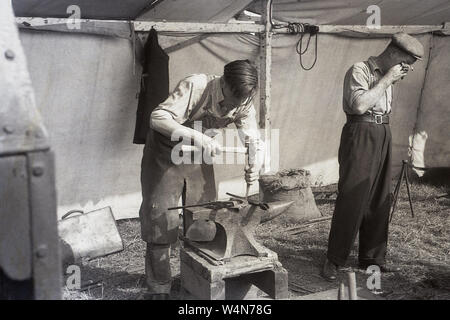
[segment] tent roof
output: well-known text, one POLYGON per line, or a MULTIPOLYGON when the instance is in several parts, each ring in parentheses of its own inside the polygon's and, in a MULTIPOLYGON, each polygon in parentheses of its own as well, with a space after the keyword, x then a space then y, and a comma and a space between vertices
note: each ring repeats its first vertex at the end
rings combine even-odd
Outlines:
MULTIPOLYGON (((365 25, 367 20, 370 15, 367 11, 367 8, 372 5, 376 5, 380 7, 381 25, 439 25, 450 20, 450 1, 446 0, 366 0, 308 0, 304 1, 290 0, 273 0, 273 18, 283 21, 298 22, 317 24, 352 25, 365 25)), ((260 6, 255 4, 249 9, 255 12, 260 12, 260 6)))
POLYGON ((172 21, 195 22, 225 22, 231 19, 235 15, 245 9, 253 0, 146 0, 14 0, 12 1, 16 16, 27 17, 49 17, 66 18, 70 15, 66 12, 69 5, 78 5, 81 10, 81 18, 89 19, 132 19, 162 21, 163 20, 172 21))
MULTIPOLYGON (((250 11, 260 12, 259 1, 247 0, 12 0, 16 16, 43 17, 68 17, 67 7, 74 4, 81 8, 81 18, 112 19, 127 19, 158 20, 194 22, 225 22, 249 6, 250 11)), ((437 25, 450 21, 450 1, 445 0, 307 0, 273 0, 273 17, 277 20, 318 24, 353 25, 365 25, 369 15, 366 11, 369 6, 375 4, 381 8, 381 25, 437 25)))
POLYGON ((226 22, 238 13, 244 10, 254 0, 173 0, 167 1, 160 1, 160 2, 139 18, 139 20, 149 20, 156 21, 161 20, 191 22, 226 22))
POLYGON ((71 5, 76 5, 80 7, 81 14, 81 18, 90 19, 134 19, 155 1, 153 0, 12 0, 13 7, 16 16, 29 17, 49 17, 66 18, 70 16, 66 9, 71 5))

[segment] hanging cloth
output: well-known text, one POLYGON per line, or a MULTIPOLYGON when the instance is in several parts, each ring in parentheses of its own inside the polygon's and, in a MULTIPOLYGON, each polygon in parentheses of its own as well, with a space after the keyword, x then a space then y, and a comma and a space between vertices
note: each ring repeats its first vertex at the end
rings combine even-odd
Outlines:
POLYGON ((169 57, 160 46, 158 42, 158 38, 156 30, 152 28, 149 33, 144 49, 142 61, 143 70, 142 71, 141 85, 136 116, 136 123, 133 144, 145 144, 147 133, 149 129, 150 117, 152 111, 162 102, 166 100, 169 94, 169 57))

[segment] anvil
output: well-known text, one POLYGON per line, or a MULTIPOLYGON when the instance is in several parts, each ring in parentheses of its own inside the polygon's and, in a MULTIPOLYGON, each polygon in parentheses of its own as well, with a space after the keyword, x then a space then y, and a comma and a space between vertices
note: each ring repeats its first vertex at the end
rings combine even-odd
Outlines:
POLYGON ((292 205, 293 201, 280 201, 268 203, 256 203, 243 198, 226 201, 217 201, 193 206, 183 207, 184 211, 183 217, 184 231, 184 239, 186 243, 215 261, 227 262, 233 257, 245 255, 260 257, 267 256, 267 249, 256 241, 254 237, 256 227, 261 223, 271 220, 282 213, 292 205))

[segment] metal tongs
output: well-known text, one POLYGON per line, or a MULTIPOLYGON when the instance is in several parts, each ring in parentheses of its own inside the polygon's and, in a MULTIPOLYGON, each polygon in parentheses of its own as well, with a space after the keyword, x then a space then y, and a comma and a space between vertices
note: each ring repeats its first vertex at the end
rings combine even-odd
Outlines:
POLYGON ((226 194, 234 198, 245 200, 250 204, 256 206, 257 206, 264 210, 268 210, 269 209, 269 205, 268 204, 263 202, 259 202, 248 199, 248 197, 244 197, 232 194, 227 192, 226 194))

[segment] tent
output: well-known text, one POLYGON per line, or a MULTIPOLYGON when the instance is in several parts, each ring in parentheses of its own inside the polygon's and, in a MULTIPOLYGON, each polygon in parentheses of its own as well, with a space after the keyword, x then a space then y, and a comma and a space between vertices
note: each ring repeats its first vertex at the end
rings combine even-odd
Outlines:
MULTIPOLYGON (((317 62, 309 72, 300 67, 298 54, 295 49, 300 37, 281 30, 268 30, 256 20, 267 17, 267 2, 244 0, 58 0, 12 0, 38 106, 50 136, 50 141, 56 156, 56 177, 58 194, 59 216, 72 208, 88 210, 111 205, 117 218, 137 216, 141 198, 139 177, 142 146, 132 144, 142 69, 138 58, 139 42, 135 35, 145 38, 145 34, 152 26, 158 31, 160 43, 170 57, 170 90, 182 78, 192 73, 221 73, 223 64, 234 59, 248 58, 260 64, 265 94, 270 90, 270 110, 261 105, 260 121, 272 130, 271 169, 303 168, 310 169, 315 185, 336 183, 338 178, 337 153, 341 129, 345 121, 342 105, 342 83, 346 70, 354 63, 380 53, 388 43, 390 35, 401 30, 415 34, 427 50, 425 59, 416 65, 413 74, 395 86, 392 127, 393 133, 393 161, 395 172, 399 172, 401 160, 411 158, 417 167, 446 167, 450 165, 449 105, 450 95, 449 37, 450 3, 444 0, 405 0, 375 1, 381 18, 381 29, 371 29, 365 26, 371 14, 367 9, 374 1, 356 0, 273 1, 272 18, 276 23, 297 22, 319 25, 316 50, 314 36, 301 60, 305 66, 311 66, 317 54, 317 62), (80 29, 68 28, 75 18, 80 19, 80 29), (261 49, 261 41, 269 43, 269 49, 261 49), (264 73, 264 68, 271 62, 271 73, 264 73), (202 32, 198 24, 203 22, 206 31, 202 32), (258 34, 261 30, 266 37, 260 40, 258 34)), ((218 197, 224 188, 241 179, 236 170, 217 165, 215 169, 218 197)), ((305 48, 309 35, 305 35, 302 43, 305 48)))

